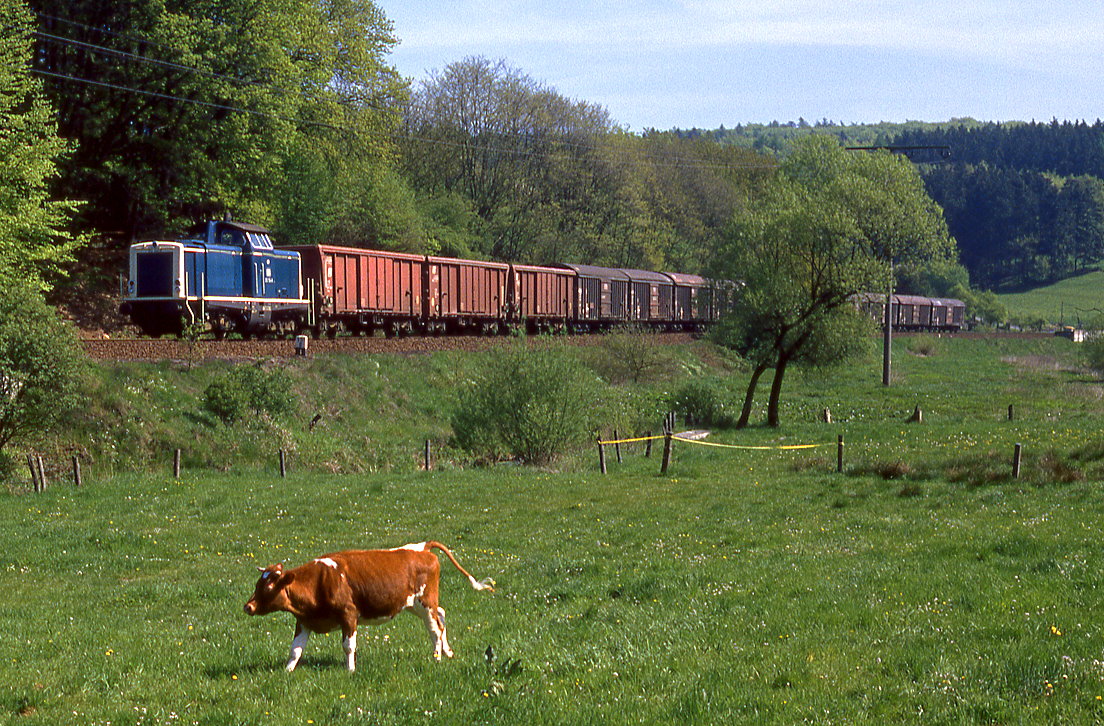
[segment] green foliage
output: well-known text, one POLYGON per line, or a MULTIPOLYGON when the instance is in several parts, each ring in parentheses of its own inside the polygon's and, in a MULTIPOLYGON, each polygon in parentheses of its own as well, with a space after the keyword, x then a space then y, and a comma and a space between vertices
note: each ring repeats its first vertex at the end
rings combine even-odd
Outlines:
POLYGON ((27 282, 0 275, 0 286, 4 291, 0 298, 0 450, 12 442, 45 432, 82 401, 81 386, 84 369, 84 356, 78 345, 74 329, 58 319, 55 312, 27 282))
POLYGON ((570 351, 548 344, 529 345, 522 341, 493 353, 471 384, 461 391, 452 419, 455 445, 479 459, 492 462, 513 456, 531 464, 546 464, 588 440, 601 422, 599 410, 602 397, 598 382, 570 351))
POLYGON ((1098 337, 1085 342, 1081 346, 1081 355, 1084 365, 1093 371, 1099 374, 1104 374, 1104 338, 1098 337))
POLYGON ((673 368, 670 352, 662 343, 657 334, 643 327, 626 327, 614 330, 605 335, 591 358, 591 365, 606 380, 612 383, 620 383, 629 382, 638 383, 654 379, 673 368))
POLYGON ((738 304, 715 338, 747 358, 754 366, 738 425, 746 426, 759 376, 769 367, 775 371, 767 413, 768 425, 778 426, 780 387, 788 364, 799 362, 833 364, 849 357, 862 326, 851 302, 855 293, 884 287, 895 266, 909 267, 950 256, 954 249, 941 215, 924 190, 917 174, 908 162, 887 153, 849 153, 825 136, 810 136, 798 142, 765 195, 749 211, 736 217, 716 261, 717 277, 744 281, 738 304))
POLYGON ((650 132, 640 137, 618 129, 601 106, 569 99, 506 63, 475 56, 448 65, 414 90, 406 118, 407 135, 401 143, 404 172, 422 197, 427 233, 444 250, 469 250, 474 256, 539 263, 572 261, 651 269, 673 267, 686 272, 700 271, 706 251, 714 246, 725 223, 770 162, 746 150, 650 132))
POLYGON ((296 401, 292 391, 292 382, 287 373, 281 368, 266 369, 255 365, 238 365, 210 383, 204 391, 203 404, 207 411, 225 423, 231 424, 244 418, 251 413, 279 417, 287 415, 294 410, 296 401))
POLYGON ((25 68, 32 57, 31 30, 35 24, 23 0, 0 0, 0 16, 4 25, 0 32, 0 272, 6 271, 39 287, 48 279, 62 273, 80 242, 65 231, 75 205, 53 199, 48 188, 56 173, 56 162, 68 146, 57 134, 53 111, 42 95, 40 85, 25 68))
POLYGON ((717 381, 695 379, 683 384, 671 397, 670 404, 673 411, 682 415, 687 425, 697 425, 713 427, 730 427, 736 420, 726 404, 727 393, 717 381))
POLYGON ((366 180, 385 180, 391 152, 390 134, 395 130, 407 87, 385 58, 396 41, 390 22, 372 0, 240 0, 167 3, 156 0, 122 3, 105 0, 32 0, 44 33, 39 39, 36 67, 53 74, 44 84, 55 106, 61 135, 77 143, 62 165, 61 191, 68 196, 89 200, 80 221, 85 227, 110 233, 120 243, 229 211, 287 234, 289 242, 317 241, 317 235, 338 232, 373 242, 395 232, 382 218, 394 212, 395 194, 367 195, 366 180), (284 215, 303 212, 302 204, 311 207, 305 220, 284 215), (97 81, 84 84, 66 77, 97 81))

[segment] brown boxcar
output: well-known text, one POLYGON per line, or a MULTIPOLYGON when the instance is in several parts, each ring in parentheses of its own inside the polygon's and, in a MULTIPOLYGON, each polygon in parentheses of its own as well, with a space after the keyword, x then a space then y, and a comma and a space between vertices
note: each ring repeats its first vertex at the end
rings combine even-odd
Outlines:
MULTIPOLYGON (((945 298, 933 298, 904 294, 892 296, 890 315, 894 329, 905 331, 919 331, 936 330, 953 332, 961 329, 964 325, 965 304, 960 300, 945 298)), ((856 305, 883 326, 885 318, 885 293, 862 293, 856 297, 856 305)))
POLYGON ((664 274, 649 271, 632 269, 621 270, 629 277, 631 286, 631 296, 630 321, 653 325, 661 325, 672 322, 674 318, 673 307, 674 286, 672 280, 664 274))
POLYGON ((514 264, 510 269, 508 296, 511 320, 524 325, 533 330, 547 329, 553 326, 566 325, 574 316, 572 300, 576 274, 572 270, 565 269, 514 264))
POLYGON ((706 292, 710 289, 709 282, 701 276, 678 273, 665 273, 674 284, 673 313, 673 320, 682 327, 689 329, 695 329, 710 321, 710 303, 712 296, 706 292))
POLYGON ((965 303, 959 299, 942 298, 932 300, 932 310, 931 325, 934 329, 957 331, 965 325, 965 303))
POLYGON ((285 247, 299 253, 302 261, 303 278, 311 289, 304 291, 313 301, 315 320, 321 320, 333 327, 339 325, 361 332, 383 329, 387 332, 411 331, 419 328, 424 315, 426 302, 423 291, 426 262, 425 256, 374 250, 323 245, 285 247))
POLYGON ((426 291, 428 299, 427 324, 432 329, 458 331, 469 329, 478 329, 489 332, 505 324, 508 320, 507 291, 509 268, 508 264, 437 257, 428 257, 426 291))
POLYGON ((597 330, 628 321, 629 313, 630 281, 627 275, 619 269, 577 264, 564 264, 560 266, 575 273, 574 284, 574 319, 577 328, 585 330, 597 330))

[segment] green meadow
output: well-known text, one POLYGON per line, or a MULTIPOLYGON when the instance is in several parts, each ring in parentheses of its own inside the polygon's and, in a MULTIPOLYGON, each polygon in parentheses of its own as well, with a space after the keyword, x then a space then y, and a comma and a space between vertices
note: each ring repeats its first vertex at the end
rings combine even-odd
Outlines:
POLYGON ((1104 270, 1095 269, 1086 273, 1065 279, 1050 285, 1036 288, 1022 292, 999 294, 998 298, 1007 308, 1012 317, 1025 321, 1041 319, 1051 324, 1078 325, 1098 324, 1104 317, 1104 295, 1100 294, 1104 286, 1104 270))
MULTIPOLYGON (((820 445, 809 449, 735 449, 676 442, 670 471, 659 475, 659 447, 646 459, 641 444, 627 446, 605 477, 597 471, 597 450, 584 451, 547 470, 510 465, 418 471, 413 460, 356 471, 298 466, 283 480, 272 463, 187 468, 179 481, 166 468, 89 470, 81 490, 57 481, 40 495, 13 484, 0 497, 0 722, 20 724, 623 724, 683 723, 944 724, 1087 723, 1104 720, 1104 494, 1104 384, 1078 366, 1077 347, 1067 340, 898 338, 893 385, 884 390, 875 358, 841 371, 803 371, 787 382, 782 429, 716 430, 706 441, 734 446, 820 445), (286 613, 251 619, 242 612, 260 566, 280 560, 291 565, 343 548, 389 547, 429 538, 444 542, 475 577, 496 579, 496 593, 476 592, 444 561, 441 592, 456 658, 434 664, 428 637, 415 616, 360 629, 357 673, 345 673, 339 634, 313 637, 296 672, 283 672, 294 624, 286 613), (1010 473, 1016 443, 1025 451, 1020 479, 1010 473), (836 473, 836 441, 844 436, 844 472, 836 473), (905 423, 918 405, 925 421, 905 423), (818 420, 829 407, 834 423, 818 420)), ((330 374, 350 377, 363 365, 387 379, 428 382, 394 405, 424 417, 372 436, 373 456, 416 449, 422 432, 442 428, 435 406, 450 363, 427 357, 316 361, 330 374)), ((714 378, 736 400, 745 377, 702 346, 679 374, 714 378)), ((125 386, 176 374, 163 366, 129 366, 125 386)), ((641 400, 655 400, 673 381, 660 379, 641 400)))

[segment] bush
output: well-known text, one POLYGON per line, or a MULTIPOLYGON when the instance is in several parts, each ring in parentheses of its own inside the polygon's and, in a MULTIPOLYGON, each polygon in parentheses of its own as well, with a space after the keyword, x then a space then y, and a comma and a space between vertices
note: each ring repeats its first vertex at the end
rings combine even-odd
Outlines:
POLYGON ((734 421, 732 415, 725 408, 723 392, 717 384, 701 380, 694 380, 682 386, 672 397, 670 403, 675 412, 683 415, 687 425, 697 425, 723 427, 732 426, 734 421))
POLYGON ((7 275, 0 274, 0 284, 5 292, 0 297, 0 449, 14 440, 48 430, 53 423, 79 403, 85 360, 72 327, 60 320, 38 293, 26 284, 7 275))
POLYGON ((260 367, 251 365, 241 365, 233 368, 220 378, 208 385, 204 393, 204 408, 225 423, 231 424, 251 413, 278 417, 292 412, 295 401, 291 389, 291 378, 281 369, 266 370, 260 367))
POLYGON ((458 404, 451 418, 455 445, 479 459, 493 461, 513 457, 532 464, 546 464, 576 446, 590 440, 596 427, 596 403, 600 400, 597 381, 575 357, 561 347, 544 344, 531 346, 519 341, 511 347, 492 352, 486 364, 469 386, 460 393, 458 404))
POLYGON ((593 366, 607 381, 614 383, 632 382, 637 383, 651 379, 670 368, 672 364, 670 353, 661 342, 658 335, 646 328, 638 326, 631 326, 607 333, 595 352, 593 366))
POLYGON ((1104 337, 1097 337, 1084 343, 1081 348, 1081 355, 1083 363, 1090 369, 1097 373, 1104 373, 1104 337))

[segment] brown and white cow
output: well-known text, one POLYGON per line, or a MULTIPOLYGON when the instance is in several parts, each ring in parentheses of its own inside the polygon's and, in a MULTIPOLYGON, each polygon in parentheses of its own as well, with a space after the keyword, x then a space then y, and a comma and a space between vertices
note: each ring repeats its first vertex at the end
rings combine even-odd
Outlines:
POLYGON ((466 576, 474 589, 493 591, 494 580, 478 581, 462 568, 449 550, 439 542, 429 541, 386 550, 350 550, 325 555, 294 569, 284 570, 282 563, 263 567, 252 598, 243 607, 247 615, 262 615, 279 611, 289 612, 296 617, 296 627, 286 671, 291 672, 298 663, 310 633, 326 633, 341 628, 348 671, 355 671, 356 634, 358 621, 372 624, 386 622, 405 610, 422 617, 430 635, 436 660, 454 654, 447 641, 444 610, 438 604, 440 564, 432 549, 440 549, 461 573, 466 576))

